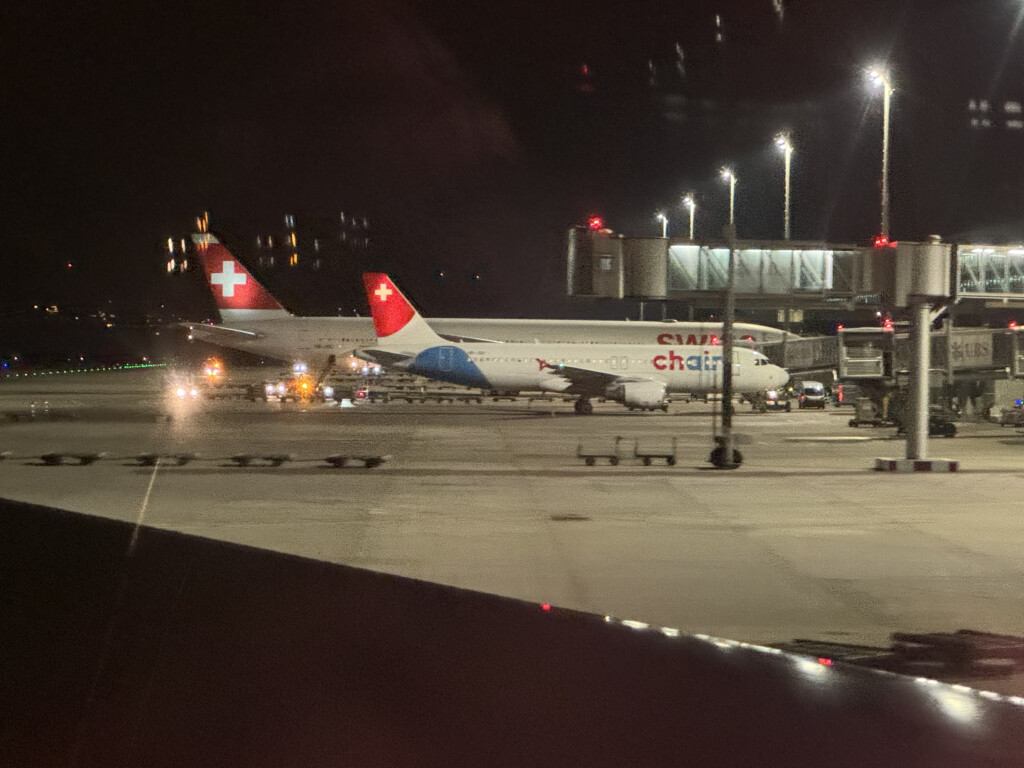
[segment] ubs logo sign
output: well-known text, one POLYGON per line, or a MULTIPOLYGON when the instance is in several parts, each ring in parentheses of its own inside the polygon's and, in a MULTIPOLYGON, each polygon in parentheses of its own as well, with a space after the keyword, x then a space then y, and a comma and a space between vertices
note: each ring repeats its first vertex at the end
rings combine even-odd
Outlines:
POLYGON ((976 333, 968 335, 963 333, 958 339, 955 335, 950 348, 953 364, 957 367, 974 367, 992 365, 992 340, 990 331, 980 334, 976 333))

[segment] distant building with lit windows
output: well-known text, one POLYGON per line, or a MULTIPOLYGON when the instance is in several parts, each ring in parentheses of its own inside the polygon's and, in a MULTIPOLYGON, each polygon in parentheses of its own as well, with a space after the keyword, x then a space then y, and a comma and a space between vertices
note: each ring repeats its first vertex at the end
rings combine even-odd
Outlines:
POLYGON ((298 267, 315 271, 330 267, 339 262, 349 263, 353 259, 364 255, 371 246, 370 223, 367 218, 342 211, 336 217, 296 216, 289 214, 282 216, 283 226, 266 230, 253 238, 255 265, 264 269, 274 269, 280 267, 298 267))
MULTIPOLYGON (((373 245, 369 218, 347 211, 327 216, 284 214, 271 226, 260 226, 254 231, 244 232, 235 227, 221 228, 216 221, 211 226, 208 214, 196 218, 196 231, 214 231, 238 257, 286 306, 300 314, 348 314, 362 307, 359 274, 367 268, 373 245)), ((162 249, 166 258, 167 274, 195 272, 198 262, 191 257, 191 237, 172 236, 165 240, 162 249)))

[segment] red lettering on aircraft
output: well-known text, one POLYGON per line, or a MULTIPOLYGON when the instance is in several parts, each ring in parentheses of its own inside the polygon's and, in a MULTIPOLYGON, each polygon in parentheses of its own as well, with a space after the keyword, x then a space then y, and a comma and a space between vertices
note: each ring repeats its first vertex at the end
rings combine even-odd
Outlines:
POLYGON ((685 369, 685 358, 676 353, 674 350, 671 350, 668 355, 657 355, 652 359, 652 363, 655 368, 660 371, 669 370, 673 371, 685 369))
POLYGON ((657 355, 651 361, 653 366, 660 371, 682 371, 686 370, 693 371, 717 371, 719 363, 723 360, 721 355, 713 355, 711 350, 705 349, 702 354, 693 354, 685 357, 677 354, 674 350, 670 350, 668 355, 657 355))
MULTIPOLYGON (((684 337, 682 334, 663 333, 658 335, 657 342, 660 345, 685 345, 690 346, 707 345, 716 346, 720 345, 720 338, 715 334, 703 334, 699 336, 695 334, 690 334, 684 337)), ((753 336, 747 335, 742 338, 749 341, 757 341, 753 336)))

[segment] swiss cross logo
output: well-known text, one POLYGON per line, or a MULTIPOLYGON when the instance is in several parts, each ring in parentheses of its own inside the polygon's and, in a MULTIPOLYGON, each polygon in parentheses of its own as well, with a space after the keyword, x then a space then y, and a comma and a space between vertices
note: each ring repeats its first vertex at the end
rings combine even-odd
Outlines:
POLYGON ((373 293, 378 297, 381 302, 385 302, 389 296, 395 292, 389 288, 385 282, 381 282, 380 286, 373 293))
POLYGON ((210 275, 211 284, 222 286, 222 295, 225 297, 233 297, 235 293, 235 286, 245 285, 247 281, 247 275, 241 272, 235 273, 235 262, 230 260, 225 260, 222 264, 222 271, 210 275))

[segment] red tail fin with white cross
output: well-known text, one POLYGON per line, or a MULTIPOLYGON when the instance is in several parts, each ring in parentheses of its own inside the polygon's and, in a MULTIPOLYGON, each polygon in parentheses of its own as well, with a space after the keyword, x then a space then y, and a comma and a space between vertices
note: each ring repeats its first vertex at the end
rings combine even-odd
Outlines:
POLYGON ((448 343, 434 332, 392 281, 385 273, 364 273, 363 280, 368 302, 370 306, 379 345, 391 347, 396 345, 421 348, 448 343))
POLYGON ((225 322, 289 317, 290 313, 273 297, 214 235, 206 233, 192 235, 193 242, 218 309, 225 322))

